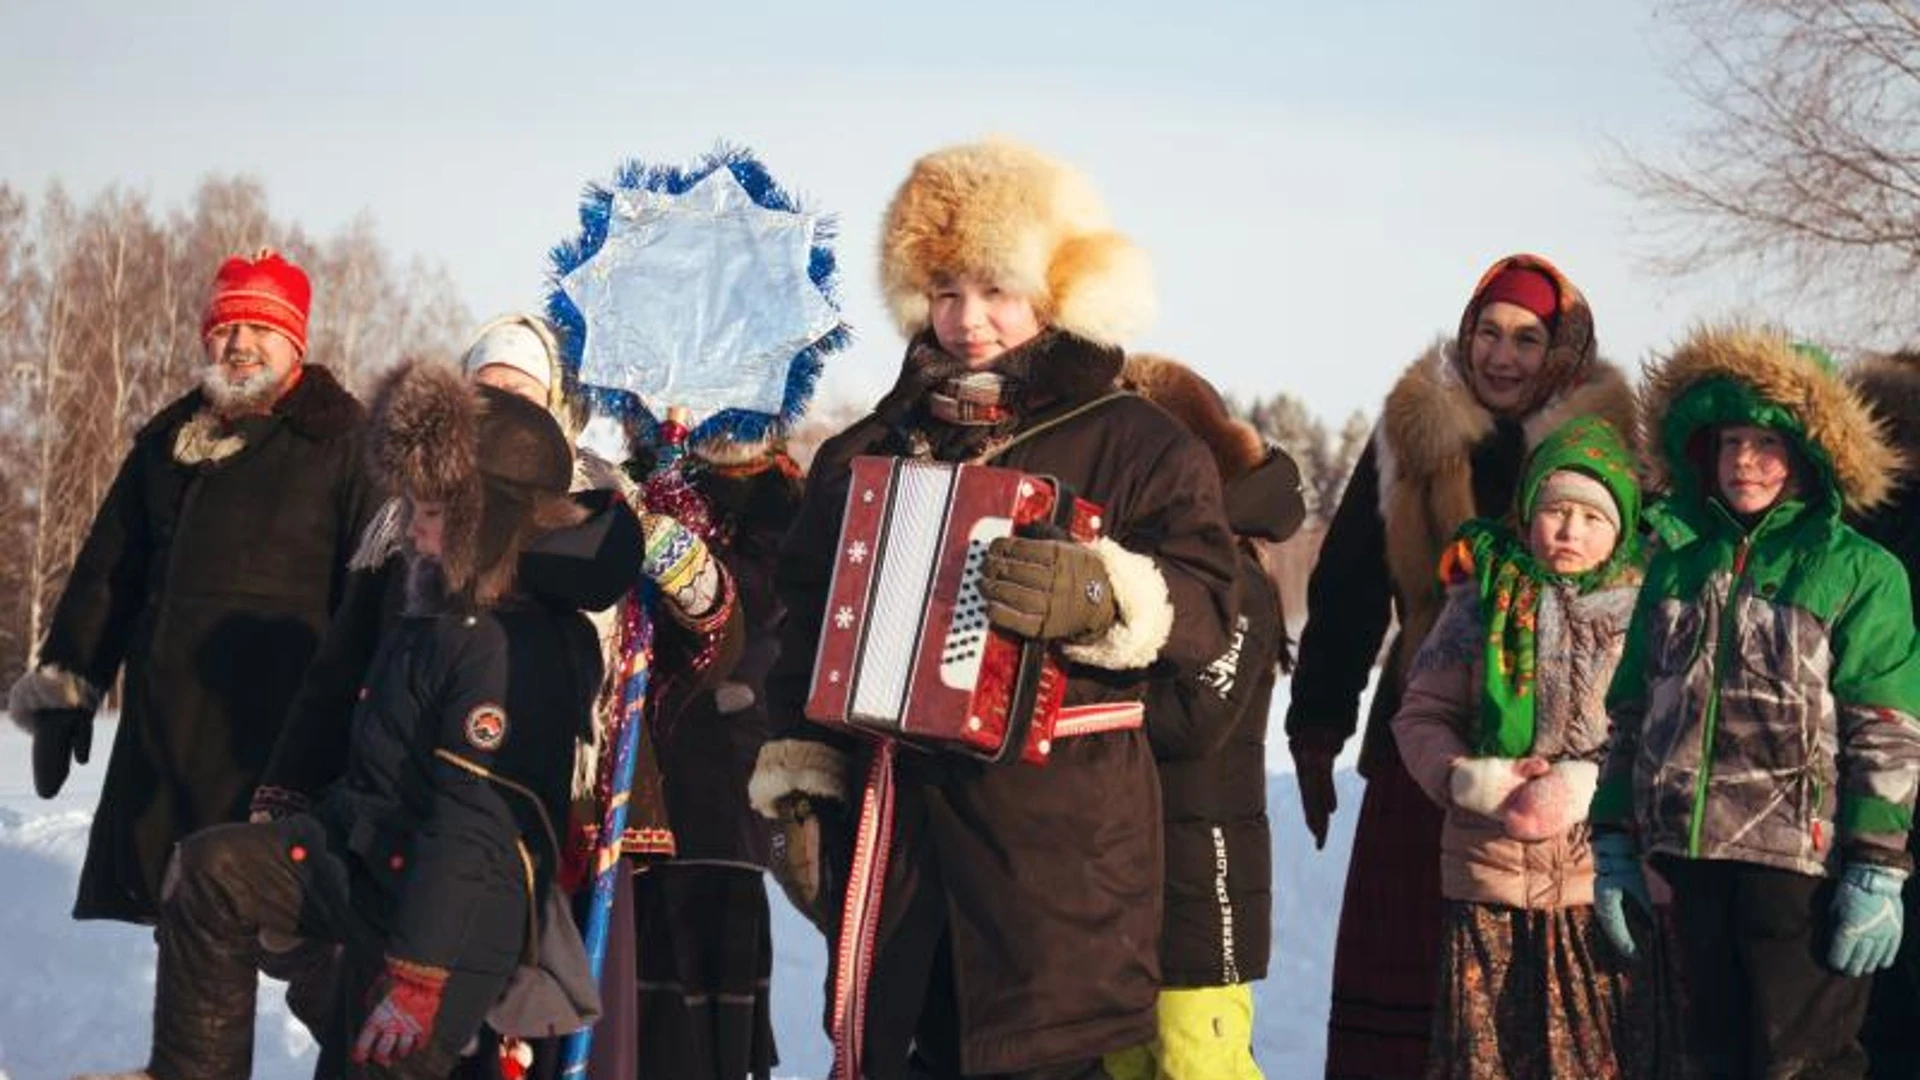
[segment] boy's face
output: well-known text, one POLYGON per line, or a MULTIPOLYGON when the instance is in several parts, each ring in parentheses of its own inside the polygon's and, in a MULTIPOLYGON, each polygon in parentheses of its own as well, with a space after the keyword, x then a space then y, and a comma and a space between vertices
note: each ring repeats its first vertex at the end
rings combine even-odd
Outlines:
POLYGON ((1793 478, 1792 450, 1785 436, 1774 429, 1751 426, 1734 426, 1721 429, 1717 437, 1717 483, 1720 496, 1729 508, 1739 514, 1754 514, 1770 508, 1788 492, 1793 478))
POLYGON ((1537 508, 1531 519, 1528 540, 1530 550, 1536 559, 1558 574, 1578 574, 1597 567, 1610 556, 1618 539, 1618 530, 1604 514, 1591 506, 1565 498, 1537 508))
POLYGON ((971 370, 985 369, 995 358, 1035 338, 1043 328, 1029 298, 1003 290, 994 284, 965 279, 949 279, 935 285, 930 301, 930 318, 939 346, 948 354, 967 363, 971 370))
POLYGON ((443 552, 445 516, 444 504, 411 499, 411 511, 409 517, 409 540, 416 554, 430 558, 440 558, 443 552))

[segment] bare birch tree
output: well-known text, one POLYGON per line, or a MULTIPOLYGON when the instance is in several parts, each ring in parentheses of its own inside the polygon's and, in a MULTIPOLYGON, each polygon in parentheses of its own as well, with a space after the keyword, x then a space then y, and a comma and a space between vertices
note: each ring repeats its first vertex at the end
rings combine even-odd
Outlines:
POLYGON ((1674 25, 1684 49, 1673 73, 1698 110, 1670 155, 1630 152, 1617 178, 1652 208, 1670 247, 1655 266, 1673 274, 1736 266, 1769 273, 1864 336, 1911 333, 1920 303, 1908 280, 1920 266, 1920 8, 1910 0, 1663 0, 1657 14, 1674 25))

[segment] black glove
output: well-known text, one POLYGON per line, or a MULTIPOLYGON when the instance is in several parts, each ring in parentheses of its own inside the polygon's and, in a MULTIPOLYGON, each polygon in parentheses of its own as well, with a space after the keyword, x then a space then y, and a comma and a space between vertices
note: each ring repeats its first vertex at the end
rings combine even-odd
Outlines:
POLYGON ((1081 642, 1098 637, 1111 627, 1118 617, 1111 581, 1099 556, 1091 547, 1073 541, 1006 537, 993 540, 986 553, 979 589, 988 604, 988 619, 993 625, 1016 635, 1035 640, 1081 642))
POLYGON ((68 777, 72 763, 86 764, 90 758, 93 724, 93 710, 81 708, 40 709, 33 714, 32 765, 36 794, 44 800, 55 797, 68 777))
POLYGON ((770 870, 793 906, 825 935, 837 933, 847 876, 851 869, 853 838, 851 823, 844 804, 838 800, 795 794, 782 798, 777 805, 779 814, 771 840, 770 870))

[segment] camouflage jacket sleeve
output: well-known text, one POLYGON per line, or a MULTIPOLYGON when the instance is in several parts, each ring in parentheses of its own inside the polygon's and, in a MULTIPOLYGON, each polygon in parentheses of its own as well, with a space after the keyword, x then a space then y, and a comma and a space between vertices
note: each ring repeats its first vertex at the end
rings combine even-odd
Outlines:
POLYGON ((1916 639, 1906 574, 1891 554, 1875 549, 1863 571, 1852 601, 1837 615, 1831 627, 1832 666, 1831 687, 1838 715, 1839 839, 1850 859, 1907 866, 1906 846, 1920 773, 1920 640, 1916 639))
POLYGON ((1648 613, 1657 596, 1653 590, 1644 590, 1638 599, 1627 633, 1621 658, 1605 698, 1610 727, 1604 758, 1589 818, 1594 827, 1628 829, 1633 823, 1632 785, 1634 765, 1646 712, 1647 694, 1645 667, 1648 645, 1648 613))

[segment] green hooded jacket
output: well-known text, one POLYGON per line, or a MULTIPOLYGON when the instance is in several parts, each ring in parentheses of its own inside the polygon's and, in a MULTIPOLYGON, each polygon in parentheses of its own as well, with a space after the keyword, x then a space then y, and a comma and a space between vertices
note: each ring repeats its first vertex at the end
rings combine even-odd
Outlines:
POLYGON ((1841 522, 1842 508, 1866 509, 1885 498, 1899 459, 1881 440, 1875 418, 1819 357, 1776 334, 1740 328, 1700 331, 1648 376, 1646 462, 1666 474, 1661 546, 1648 569, 1607 705, 1613 729, 1592 812, 1593 823, 1635 828, 1644 852, 1754 863, 1819 876, 1850 860, 1902 865, 1920 771, 1920 663, 1905 571, 1894 557, 1841 522), (1796 452, 1798 489, 1749 525, 1736 518, 1714 494, 1716 431, 1735 424, 1765 427, 1786 433, 1796 452))

